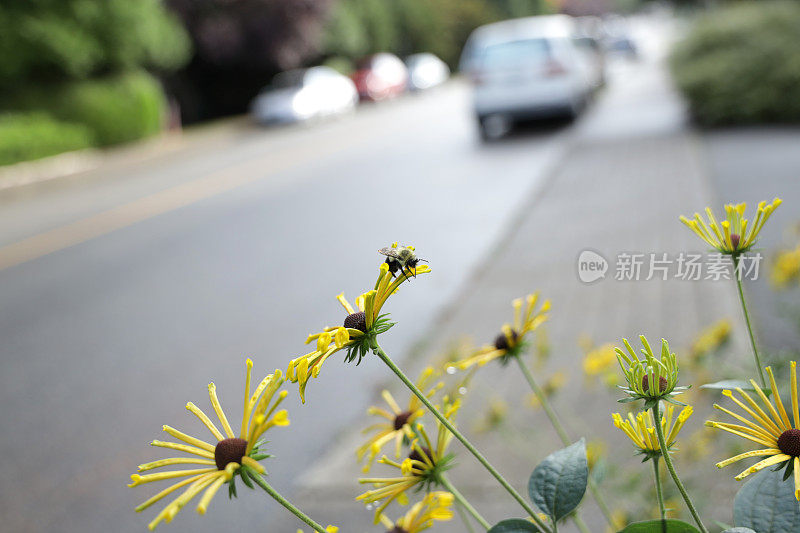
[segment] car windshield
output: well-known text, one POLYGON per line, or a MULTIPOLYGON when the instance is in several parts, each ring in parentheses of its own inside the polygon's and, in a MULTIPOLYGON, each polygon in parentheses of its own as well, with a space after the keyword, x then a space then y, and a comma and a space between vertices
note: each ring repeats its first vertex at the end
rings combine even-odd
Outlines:
POLYGON ((521 64, 540 62, 549 58, 550 46, 546 39, 526 39, 522 40, 511 41, 487 46, 483 51, 480 58, 483 66, 494 68, 515 67, 521 64))

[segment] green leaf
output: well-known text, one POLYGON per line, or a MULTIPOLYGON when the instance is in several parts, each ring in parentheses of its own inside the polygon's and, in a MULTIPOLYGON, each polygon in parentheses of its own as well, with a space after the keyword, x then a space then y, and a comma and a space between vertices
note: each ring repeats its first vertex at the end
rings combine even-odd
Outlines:
POLYGON ((755 531, 749 528, 745 527, 735 527, 733 528, 727 529, 722 533, 756 533, 755 531))
POLYGON ((530 521, 522 519, 506 519, 493 526, 487 533, 520 533, 539 532, 538 528, 530 521))
POLYGON ((585 438, 567 447, 557 451, 545 458, 534 470, 529 480, 528 487, 529 496, 536 506, 547 514, 556 522, 570 513, 577 507, 584 495, 586 489, 588 477, 588 466, 586 453, 585 438))
POLYGON ((672 519, 663 520, 657 519, 630 524, 618 533, 699 533, 699 530, 690 524, 680 520, 672 519))
POLYGON ((723 380, 713 383, 704 384, 700 386, 701 389, 728 390, 735 390, 737 387, 747 391, 756 391, 749 381, 739 380, 723 380))
POLYGON ((800 506, 794 496, 794 484, 792 480, 784 481, 780 472, 765 469, 754 476, 740 489, 734 500, 734 524, 738 527, 745 527, 750 528, 760 533, 792 533, 800 531, 800 506))

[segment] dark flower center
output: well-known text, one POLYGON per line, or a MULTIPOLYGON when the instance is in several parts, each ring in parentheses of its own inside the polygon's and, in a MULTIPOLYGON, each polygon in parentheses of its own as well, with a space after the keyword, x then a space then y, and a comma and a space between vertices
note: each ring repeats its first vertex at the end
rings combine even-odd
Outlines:
POLYGON ((740 236, 737 234, 731 234, 730 236, 733 250, 737 250, 739 246, 740 240, 740 236))
POLYGON ((778 448, 785 454, 794 457, 800 456, 800 430, 796 429, 790 429, 783 432, 779 437, 777 442, 778 444, 778 448))
POLYGON ((216 465, 219 470, 223 470, 227 464, 233 462, 241 464, 241 460, 245 454, 247 446, 247 441, 240 438, 228 438, 218 442, 215 448, 214 457, 216 465))
POLYGON ((349 315, 346 317, 343 324, 345 328, 356 329, 365 333, 366 333, 367 329, 366 322, 366 317, 365 312, 361 311, 349 315))
POLYGON ((408 421, 412 414, 409 410, 396 415, 394 422, 394 429, 395 431, 399 430, 408 423, 408 421))
MULTIPOLYGON (((414 448, 408 457, 409 459, 422 462, 424 464, 428 464, 422 454, 420 454, 418 450, 414 448)), ((427 457, 429 462, 433 463, 433 457, 431 452, 429 448, 423 446, 422 450, 427 457)))
MULTIPOLYGON (((509 343, 509 340, 505 333, 502 333, 496 337, 495 342, 495 348, 499 350, 509 350, 511 347, 509 343)), ((517 341, 518 335, 516 331, 512 329, 510 333, 511 340, 514 344, 517 341)))
POLYGON ((398 526, 396 526, 386 532, 389 533, 406 533, 408 532, 404 529, 398 526))
MULTIPOLYGON (((663 393, 666 389, 668 385, 668 382, 666 378, 660 375, 659 380, 659 393, 663 393)), ((649 392, 648 374, 644 374, 642 381, 642 388, 644 392, 649 392)))

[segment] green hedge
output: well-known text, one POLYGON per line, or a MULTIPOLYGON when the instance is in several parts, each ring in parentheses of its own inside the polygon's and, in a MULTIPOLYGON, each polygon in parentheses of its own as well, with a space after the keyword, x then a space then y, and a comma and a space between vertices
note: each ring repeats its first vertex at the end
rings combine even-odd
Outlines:
POLYGON ((4 111, 44 111, 62 121, 85 125, 91 132, 98 147, 131 141, 152 135, 161 130, 165 109, 165 100, 160 83, 145 72, 135 72, 105 78, 73 82, 50 86, 43 86, 18 90, 0 99, 4 111))
POLYGON ((711 11, 697 20, 686 38, 675 47, 671 59, 671 68, 677 85, 687 98, 693 115, 700 124, 710 125, 800 121, 800 99, 797 92, 800 87, 800 2, 760 1, 743 3, 711 11))
POLYGON ((90 130, 85 126, 57 121, 43 113, 19 113, 15 114, 0 114, 0 166, 28 160, 36 159, 68 151, 86 148, 93 145, 93 137, 90 130))

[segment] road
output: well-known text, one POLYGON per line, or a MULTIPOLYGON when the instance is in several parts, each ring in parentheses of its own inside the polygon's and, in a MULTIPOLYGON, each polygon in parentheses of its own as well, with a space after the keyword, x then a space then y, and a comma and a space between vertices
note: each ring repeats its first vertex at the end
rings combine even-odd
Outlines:
MULTIPOLYGON (((160 436, 163 423, 206 436, 183 407, 188 400, 208 408, 207 383, 213 379, 232 418, 239 410, 245 357, 253 358, 257 375, 285 367, 290 358, 303 352, 306 334, 344 318, 334 296, 343 290, 351 297, 371 287, 380 258, 375 250, 396 240, 415 244, 437 274, 416 279, 387 306, 399 323, 387 338, 386 347, 401 357, 420 337, 488 250, 563 151, 571 128, 530 132, 487 145, 478 144, 469 113, 467 89, 457 82, 437 91, 361 110, 354 116, 323 124, 268 131, 247 128, 235 135, 186 143, 181 149, 127 164, 108 165, 82 175, 0 191, 0 351, 0 457, 0 511, 4 531, 141 532, 154 512, 137 515, 131 509, 154 492, 152 487, 129 489, 125 485, 137 464, 164 456, 147 442, 160 436)), ((291 495, 294 481, 359 414, 386 374, 373 360, 352 368, 334 360, 327 363, 320 379, 309 385, 308 403, 302 407, 294 391, 288 402, 293 426, 271 433, 269 475, 274 487, 291 495)), ((213 531, 267 525, 277 506, 245 490, 237 503, 218 496, 207 516, 200 518, 190 509, 166 529, 173 531, 213 531)))

